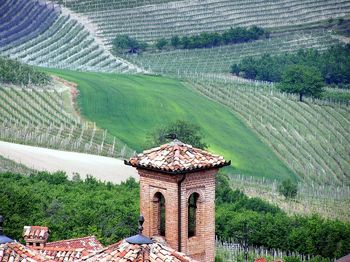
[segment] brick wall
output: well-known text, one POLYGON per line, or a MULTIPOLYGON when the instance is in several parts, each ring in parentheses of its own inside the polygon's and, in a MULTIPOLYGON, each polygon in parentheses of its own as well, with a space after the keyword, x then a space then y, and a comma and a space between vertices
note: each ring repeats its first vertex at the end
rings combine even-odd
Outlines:
POLYGON ((211 262, 215 260, 215 175, 218 170, 214 169, 204 171, 188 173, 185 175, 175 175, 160 173, 141 169, 137 169, 140 175, 140 209, 145 218, 144 229, 144 233, 148 238, 158 234, 158 207, 154 200, 155 193, 159 192, 164 195, 165 201, 166 218, 165 227, 165 240, 167 244, 178 251, 178 181, 184 176, 186 177, 181 186, 181 218, 182 222, 181 231, 181 251, 197 260, 202 261, 211 262), (198 193, 199 197, 197 201, 196 218, 196 232, 195 236, 188 238, 188 199, 192 193, 198 193))

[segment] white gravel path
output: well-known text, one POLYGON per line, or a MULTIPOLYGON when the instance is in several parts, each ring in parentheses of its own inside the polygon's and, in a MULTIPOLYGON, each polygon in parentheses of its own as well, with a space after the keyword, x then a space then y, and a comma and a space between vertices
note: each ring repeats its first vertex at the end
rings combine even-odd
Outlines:
POLYGON ((136 169, 129 166, 124 165, 123 160, 112 158, 94 155, 72 152, 62 151, 38 147, 5 142, 0 141, 0 155, 11 160, 21 163, 31 168, 38 170, 45 170, 50 172, 59 171, 65 171, 70 178, 75 173, 79 173, 82 179, 87 175, 91 175, 102 181, 109 181, 115 183, 119 183, 125 180, 129 177, 133 177, 138 179, 136 169))

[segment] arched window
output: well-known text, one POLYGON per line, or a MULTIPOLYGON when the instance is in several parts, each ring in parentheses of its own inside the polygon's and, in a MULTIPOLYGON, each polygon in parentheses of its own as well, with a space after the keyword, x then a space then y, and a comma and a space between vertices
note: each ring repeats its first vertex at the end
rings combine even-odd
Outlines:
POLYGON ((155 224, 154 231, 155 231, 154 234, 157 235, 161 236, 165 236, 165 199, 163 195, 159 192, 157 192, 154 197, 153 203, 154 203, 153 211, 154 213, 153 215, 155 224))
POLYGON ((188 203, 188 237, 191 237, 196 235, 197 217, 197 203, 199 196, 199 194, 197 193, 192 193, 189 198, 188 203))

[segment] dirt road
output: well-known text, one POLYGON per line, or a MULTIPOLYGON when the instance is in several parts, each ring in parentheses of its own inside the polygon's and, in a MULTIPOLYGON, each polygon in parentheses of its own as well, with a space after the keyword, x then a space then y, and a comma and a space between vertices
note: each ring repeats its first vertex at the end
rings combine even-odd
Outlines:
POLYGON ((119 159, 73 152, 62 151, 25 145, 11 143, 0 141, 0 155, 4 157, 23 164, 31 168, 38 170, 45 170, 51 172, 57 171, 59 170, 64 171, 71 177, 75 173, 79 173, 82 178, 84 178, 88 175, 92 175, 98 179, 104 181, 110 181, 114 183, 119 183, 131 176, 137 179, 138 177, 136 170, 129 166, 124 165, 123 161, 119 159))

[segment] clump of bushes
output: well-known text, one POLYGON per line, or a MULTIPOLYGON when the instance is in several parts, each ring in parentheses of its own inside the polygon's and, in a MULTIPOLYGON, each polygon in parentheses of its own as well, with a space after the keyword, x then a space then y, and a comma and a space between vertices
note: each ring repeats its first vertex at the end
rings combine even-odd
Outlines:
POLYGON ((19 85, 37 85, 42 86, 47 84, 51 82, 51 77, 47 73, 39 71, 32 66, 23 64, 18 61, 9 59, 0 56, 0 83, 12 84, 19 85))
POLYGON ((296 53, 285 53, 272 56, 268 54, 256 58, 252 57, 243 58, 240 63, 232 65, 231 69, 231 73, 245 78, 273 82, 281 82, 283 79, 283 75, 287 68, 294 65, 303 66, 316 69, 320 73, 324 83, 330 85, 338 85, 338 87, 346 87, 350 82, 350 44, 345 45, 340 45, 332 47, 325 51, 321 52, 316 49, 301 49, 296 53))
POLYGON ((257 26, 253 26, 249 28, 237 27, 228 29, 222 33, 212 32, 214 33, 203 32, 197 35, 189 36, 184 36, 180 37, 177 35, 174 36, 169 40, 163 38, 158 40, 155 46, 159 49, 163 49, 167 46, 172 47, 176 49, 183 49, 206 48, 217 47, 217 46, 234 44, 248 42, 257 40, 263 37, 268 38, 269 36, 269 32, 262 28, 257 26))

